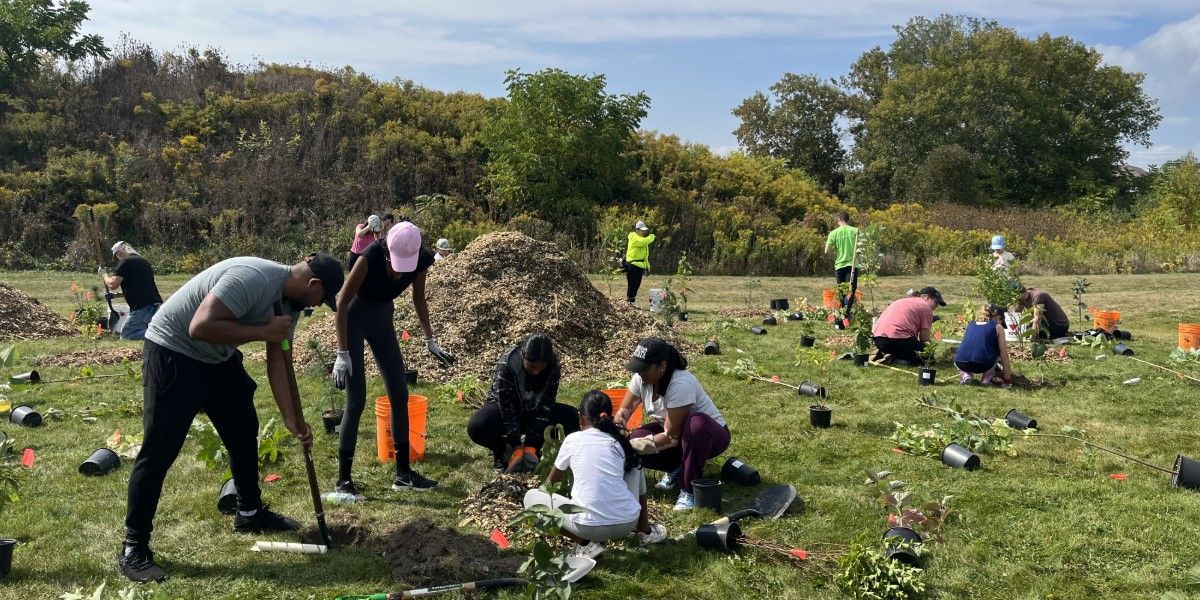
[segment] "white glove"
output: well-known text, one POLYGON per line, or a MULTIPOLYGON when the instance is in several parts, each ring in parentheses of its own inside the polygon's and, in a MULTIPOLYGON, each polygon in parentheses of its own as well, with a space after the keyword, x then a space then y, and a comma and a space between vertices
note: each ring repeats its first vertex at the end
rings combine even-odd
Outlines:
POLYGON ((651 436, 630 439, 630 444, 638 454, 643 455, 652 454, 656 454, 659 449, 655 444, 651 436))
POLYGON ((375 232, 381 232, 381 222, 380 218, 376 215, 370 215, 367 222, 369 230, 375 232))
POLYGON ((452 366, 456 361, 455 357, 441 348, 436 339, 432 338, 425 339, 427 350, 446 366, 452 366))
POLYGON ((100 266, 97 271, 97 274, 101 276, 102 277, 107 276, 108 272, 105 266, 100 266))
POLYGON ((340 389, 344 389, 352 371, 350 356, 348 351, 338 350, 333 368, 332 377, 336 386, 340 389))

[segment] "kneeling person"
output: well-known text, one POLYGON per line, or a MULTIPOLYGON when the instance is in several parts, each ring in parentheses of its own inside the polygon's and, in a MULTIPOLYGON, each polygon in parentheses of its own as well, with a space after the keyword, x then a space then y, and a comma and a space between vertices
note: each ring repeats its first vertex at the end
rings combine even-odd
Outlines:
POLYGON ((873 340, 880 353, 890 355, 891 360, 908 362, 919 365, 922 361, 918 355, 930 339, 935 307, 947 305, 938 290, 932 287, 925 287, 918 291, 916 296, 902 298, 890 304, 879 317, 873 328, 873 340))

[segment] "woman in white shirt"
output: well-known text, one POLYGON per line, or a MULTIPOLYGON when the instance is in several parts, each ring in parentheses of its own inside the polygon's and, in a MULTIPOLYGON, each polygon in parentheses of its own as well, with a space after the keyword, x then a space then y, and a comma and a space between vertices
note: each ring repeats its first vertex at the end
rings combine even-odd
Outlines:
POLYGON ((617 422, 626 422, 638 402, 642 402, 650 421, 630 434, 642 455, 642 463, 645 467, 670 473, 681 467, 680 484, 681 490, 674 507, 676 511, 689 510, 695 506, 691 485, 694 480, 702 478, 704 465, 708 460, 721 454, 729 447, 731 436, 725 420, 694 375, 687 370, 687 361, 676 348, 660 338, 645 338, 639 344, 626 368, 633 373, 626 395, 616 416, 617 422), (649 441, 635 442, 646 437, 649 441))
POLYGON ((594 389, 585 395, 579 407, 579 430, 565 437, 547 481, 551 484, 561 481, 565 471, 570 470, 574 476, 570 498, 539 489, 529 490, 524 498, 525 508, 537 505, 561 506, 569 504, 581 507, 584 511, 567 515, 562 534, 577 543, 571 554, 593 557, 603 551, 603 542, 625 536, 636 531, 638 540, 643 544, 656 543, 666 538, 666 528, 660 524, 649 524, 646 506, 646 486, 638 455, 621 432, 611 415, 613 411, 611 400, 602 392, 594 389))

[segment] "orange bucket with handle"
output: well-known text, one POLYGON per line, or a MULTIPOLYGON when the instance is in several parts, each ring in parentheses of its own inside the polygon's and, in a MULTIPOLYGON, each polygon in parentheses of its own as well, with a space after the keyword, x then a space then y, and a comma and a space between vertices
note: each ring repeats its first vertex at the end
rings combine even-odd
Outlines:
MULTIPOLYGON (((409 462, 419 462, 425 457, 428 401, 425 396, 410 393, 408 402, 409 424, 409 462)), ((380 396, 375 403, 378 459, 382 462, 391 462, 395 460, 395 450, 390 422, 391 413, 389 396, 380 396)))
POLYGON ((837 291, 833 289, 825 289, 823 292, 823 306, 828 309, 835 309, 840 306, 837 291))
POLYGON ((1094 314, 1094 329, 1103 330, 1111 334, 1116 329, 1120 320, 1120 312, 1116 311, 1107 311, 1097 310, 1094 314))
POLYGON ((1183 350, 1191 350, 1200 349, 1200 324, 1185 324, 1181 323, 1178 327, 1178 332, 1179 348, 1183 350))
MULTIPOLYGON (((615 388, 613 389, 606 389, 602 391, 611 399, 614 412, 618 410, 624 399, 627 389, 625 388, 615 388)), ((627 429, 631 431, 641 425, 643 421, 643 407, 641 403, 638 403, 625 425, 627 429)))

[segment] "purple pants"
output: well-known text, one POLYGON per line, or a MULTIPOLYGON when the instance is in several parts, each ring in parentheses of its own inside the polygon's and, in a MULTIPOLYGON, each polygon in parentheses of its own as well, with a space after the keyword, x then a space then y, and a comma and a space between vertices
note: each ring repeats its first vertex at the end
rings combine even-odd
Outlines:
MULTIPOLYGON (((703 477, 704 464, 711 458, 718 456, 728 448, 731 438, 729 430, 704 413, 691 413, 684 424, 680 444, 674 447, 655 454, 641 456, 643 466, 650 469, 668 472, 673 471, 682 464, 681 489, 690 493, 692 481, 703 477)), ((650 436, 664 431, 663 424, 651 421, 630 433, 630 439, 650 436)))

